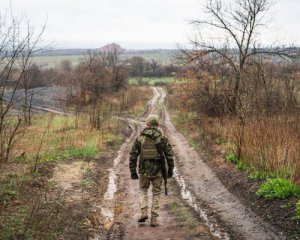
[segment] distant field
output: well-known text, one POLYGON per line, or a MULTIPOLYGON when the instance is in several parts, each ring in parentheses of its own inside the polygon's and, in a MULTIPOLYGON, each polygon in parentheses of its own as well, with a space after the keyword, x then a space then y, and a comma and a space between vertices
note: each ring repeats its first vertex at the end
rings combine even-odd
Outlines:
POLYGON ((62 56, 35 56, 31 58, 32 62, 33 62, 42 67, 47 68, 53 68, 59 66, 60 63, 64 60, 70 60, 73 66, 75 66, 77 65, 83 60, 84 56, 85 55, 66 55, 62 56))
MULTIPOLYGON (((32 57, 32 62, 33 62, 40 66, 47 68, 51 68, 59 66, 60 62, 64 60, 69 60, 71 61, 73 66, 77 65, 84 59, 84 55, 62 55, 60 56, 36 56, 32 57)), ((173 52, 144 52, 140 53, 139 52, 135 53, 129 53, 123 54, 119 57, 123 60, 136 56, 140 56, 144 58, 149 61, 153 59, 157 61, 161 64, 167 64, 171 63, 172 53, 173 52)))
MULTIPOLYGON (((174 79, 176 78, 170 77, 162 77, 160 78, 157 77, 153 78, 143 78, 142 81, 144 83, 148 83, 148 84, 153 86, 159 84, 166 84, 171 83, 177 80, 174 79)), ((129 80, 129 84, 133 85, 137 85, 138 83, 138 79, 136 78, 130 78, 129 80)))

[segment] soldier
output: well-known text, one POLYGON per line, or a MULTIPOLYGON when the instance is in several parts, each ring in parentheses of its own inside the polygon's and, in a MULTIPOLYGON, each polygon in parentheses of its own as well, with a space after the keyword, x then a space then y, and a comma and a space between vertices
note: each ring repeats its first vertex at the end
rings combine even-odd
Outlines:
POLYGON ((163 176, 170 178, 173 176, 174 160, 174 156, 171 145, 169 143, 168 139, 163 135, 161 130, 158 128, 159 124, 159 119, 157 115, 150 115, 147 119, 147 127, 143 129, 140 136, 135 141, 130 153, 129 167, 130 169, 132 179, 139 179, 139 192, 141 215, 137 222, 145 222, 148 218, 148 197, 147 193, 151 183, 152 185, 152 195, 151 222, 150 226, 154 227, 158 226, 157 220, 159 207, 160 196, 162 189, 163 176), (136 171, 138 156, 139 158, 139 177, 136 171), (165 160, 166 159, 168 169, 166 171, 165 160), (163 164, 158 160, 163 159, 163 164), (163 154, 164 158, 159 158, 163 154))

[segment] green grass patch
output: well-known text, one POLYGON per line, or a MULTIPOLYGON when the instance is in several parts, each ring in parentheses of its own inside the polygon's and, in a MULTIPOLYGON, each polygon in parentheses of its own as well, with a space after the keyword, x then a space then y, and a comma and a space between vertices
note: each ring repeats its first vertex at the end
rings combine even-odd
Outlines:
POLYGON ((70 148, 65 151, 65 154, 69 157, 79 157, 77 158, 84 157, 91 157, 95 156, 98 152, 98 149, 94 146, 84 146, 86 147, 78 148, 70 148))
POLYGON ((293 206, 293 203, 292 202, 288 202, 288 203, 281 205, 280 208, 285 209, 287 209, 293 206))
POLYGON ((164 85, 168 84, 173 83, 176 81, 175 78, 171 77, 160 77, 162 78, 154 77, 145 77, 141 79, 135 78, 130 78, 128 81, 129 84, 134 85, 140 85, 138 84, 147 85, 155 86, 158 85, 164 85))
POLYGON ((241 161, 238 161, 236 164, 236 166, 239 170, 246 171, 249 169, 248 165, 241 161))
POLYGON ((168 84, 172 83, 176 81, 175 78, 171 77, 164 77, 160 78, 147 78, 147 82, 151 85, 161 85, 168 84))
POLYGON ((246 161, 241 160, 237 158, 237 156, 233 153, 226 153, 225 155, 225 159, 230 162, 234 164, 235 164, 236 168, 243 171, 247 171, 250 170, 250 166, 246 163, 246 161))
POLYGON ((267 199, 282 199, 287 198, 291 196, 300 196, 300 191, 299 187, 298 187, 289 181, 289 180, 281 178, 276 178, 274 179, 269 179, 261 185, 257 192, 256 193, 257 196, 259 196, 263 197, 267 199))
POLYGON ((50 153, 43 156, 39 162, 39 163, 43 163, 47 162, 58 161, 67 158, 75 157, 76 158, 92 157, 96 156, 99 152, 96 146, 86 146, 84 147, 71 147, 65 150, 59 151, 54 151, 50 153))
POLYGON ((263 171, 254 171, 256 172, 252 172, 249 176, 250 179, 257 180, 263 180, 269 178, 276 178, 277 176, 277 174, 273 173, 271 173, 263 171))
POLYGON ((234 164, 237 164, 239 161, 236 155, 232 153, 226 153, 225 155, 225 159, 230 162, 234 164))

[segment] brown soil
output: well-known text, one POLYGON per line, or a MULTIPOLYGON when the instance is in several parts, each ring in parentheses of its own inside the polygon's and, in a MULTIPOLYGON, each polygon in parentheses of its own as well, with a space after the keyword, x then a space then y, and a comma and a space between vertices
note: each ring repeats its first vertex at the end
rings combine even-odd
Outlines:
POLYGON ((141 123, 145 122, 144 118, 136 120, 132 119, 127 119, 134 128, 132 135, 119 151, 117 161, 113 168, 108 169, 110 173, 113 172, 112 194, 102 200, 102 206, 107 211, 102 211, 102 216, 106 214, 110 216, 105 222, 100 223, 98 232, 92 239, 96 240, 101 239, 286 239, 279 229, 266 222, 247 205, 251 200, 247 202, 235 195, 244 192, 240 187, 247 187, 249 182, 244 176, 236 175, 235 169, 229 169, 222 159, 215 158, 216 162, 210 161, 210 166, 206 165, 207 159, 203 161, 203 156, 190 147, 186 140, 173 126, 164 107, 165 92, 160 88, 153 88, 154 96, 148 107, 144 117, 151 113, 159 113, 155 106, 160 105, 165 121, 163 127, 173 145, 176 156, 176 167, 175 176, 169 183, 169 196, 163 196, 159 222, 160 226, 156 228, 151 228, 148 221, 144 224, 138 224, 137 219, 139 215, 138 192, 138 181, 131 180, 128 169, 128 154, 133 141, 143 127, 141 123), (223 184, 224 179, 235 184, 223 184), (225 178, 225 174, 232 177, 225 178), (218 168, 221 172, 215 172, 218 168), (117 186, 117 192, 113 191, 117 186), (239 179, 234 182, 234 178, 239 179))
POLYGON ((68 240, 66 239, 73 240, 90 239, 98 232, 99 226, 105 225, 105 219, 101 212, 101 208, 104 203, 104 196, 108 182, 108 174, 107 170, 113 166, 112 160, 116 155, 114 151, 108 149, 105 153, 101 153, 100 157, 92 161, 72 160, 56 165, 51 181, 56 183, 55 187, 56 195, 61 195, 62 200, 68 213, 66 217, 65 222, 62 226, 63 230, 61 234, 61 239, 68 240))
MULTIPOLYGON (((138 119, 122 118, 129 123, 128 132, 131 128, 131 134, 123 144, 118 152, 108 151, 93 163, 78 161, 71 161, 57 166, 52 179, 58 184, 54 187, 65 203, 67 210, 63 212, 66 216, 61 220, 62 228, 61 239, 88 239, 92 240, 123 239, 143 240, 152 239, 272 239, 286 239, 279 228, 275 223, 275 227, 267 223, 259 216, 265 216, 261 212, 267 213, 271 203, 255 197, 254 192, 258 184, 248 179, 245 174, 235 169, 232 165, 225 163, 220 153, 216 151, 209 156, 198 153, 190 147, 187 141, 173 126, 164 107, 165 92, 160 88, 153 88, 154 95, 143 117, 138 119), (163 128, 173 145, 176 155, 176 168, 175 177, 169 181, 169 196, 162 196, 159 222, 159 226, 155 228, 149 226, 149 220, 143 224, 136 223, 139 215, 138 190, 138 181, 130 179, 128 164, 129 151, 134 140, 142 129, 146 116, 151 113, 158 113, 157 104, 162 110, 164 121, 163 128), (256 205, 251 207, 252 200, 256 205), (84 222, 84 226, 76 226, 84 222)), ((279 206, 274 203, 274 209, 279 206)))
POLYGON ((93 162, 92 163, 81 161, 72 161, 74 162, 64 163, 60 163, 56 165, 56 168, 53 175, 52 181, 54 181, 57 185, 63 191, 66 196, 67 201, 81 201, 83 194, 82 190, 78 187, 79 185, 83 183, 81 182, 84 177, 85 173, 95 166, 93 162))

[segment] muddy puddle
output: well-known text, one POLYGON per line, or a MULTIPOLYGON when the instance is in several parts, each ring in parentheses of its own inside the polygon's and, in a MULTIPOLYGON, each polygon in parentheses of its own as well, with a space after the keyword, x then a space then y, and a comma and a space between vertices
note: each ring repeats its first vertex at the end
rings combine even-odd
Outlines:
POLYGON ((229 240, 230 238, 229 234, 222 230, 221 227, 216 224, 216 222, 211 222, 209 218, 208 219, 208 214, 198 205, 195 197, 188 188, 183 177, 181 176, 176 167, 174 169, 174 177, 176 181, 180 188, 180 192, 182 199, 186 201, 190 207, 192 207, 194 211, 198 213, 200 217, 204 221, 206 225, 209 229, 213 236, 214 236, 220 239, 229 240))
MULTIPOLYGON (((116 172, 119 164, 124 155, 125 150, 128 148, 128 145, 131 141, 135 133, 134 125, 132 123, 128 125, 131 128, 132 132, 131 136, 127 139, 125 143, 123 143, 119 150, 117 154, 117 156, 114 160, 112 168, 108 169, 109 172, 108 183, 106 191, 104 194, 104 203, 101 208, 101 213, 105 220, 105 224, 107 224, 111 222, 113 222, 114 218, 114 196, 118 189, 117 186, 118 177, 116 172)), ((121 118, 120 118, 122 120, 126 120, 121 118)))

